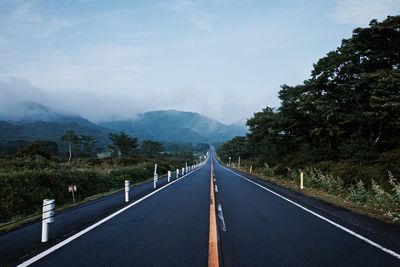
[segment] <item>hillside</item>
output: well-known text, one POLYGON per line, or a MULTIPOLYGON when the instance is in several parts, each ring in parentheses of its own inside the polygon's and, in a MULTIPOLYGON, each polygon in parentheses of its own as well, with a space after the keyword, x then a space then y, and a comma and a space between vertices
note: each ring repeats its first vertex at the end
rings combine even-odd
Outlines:
POLYGON ((34 102, 25 102, 13 108, 12 113, 8 111, 9 115, 2 113, 0 124, 0 147, 3 146, 7 147, 7 144, 14 146, 16 142, 24 141, 29 142, 40 140, 53 141, 59 143, 59 149, 63 150, 64 145, 61 141, 61 137, 67 130, 74 130, 77 134, 95 136, 98 147, 103 147, 109 143, 108 136, 110 130, 103 128, 92 122, 78 115, 57 113, 42 105, 34 102))
POLYGON ((158 111, 153 111, 140 114, 134 118, 129 120, 105 122, 99 125, 117 131, 123 131, 142 140, 147 139, 176 142, 205 143, 209 143, 225 141, 235 136, 246 134, 247 130, 244 126, 232 125, 226 125, 207 117, 197 113, 172 110, 162 110, 158 111))
POLYGON ((95 137, 97 142, 96 146, 100 148, 105 148, 110 142, 108 137, 110 132, 119 131, 123 131, 142 140, 150 139, 153 140, 183 143, 207 143, 222 142, 228 140, 234 136, 246 134, 247 129, 238 125, 226 125, 207 117, 197 113, 176 111, 172 110, 166 111, 158 111, 148 112, 137 115, 134 119, 122 121, 112 121, 99 124, 94 123, 78 115, 60 112, 56 112, 40 104, 33 102, 25 102, 16 106, 11 110, 1 113, 0 118, 0 150, 8 150, 7 147, 23 147, 28 142, 39 140, 53 141, 57 142, 61 151, 65 150, 65 145, 61 140, 61 136, 69 130, 74 130, 77 135, 87 135, 95 137))

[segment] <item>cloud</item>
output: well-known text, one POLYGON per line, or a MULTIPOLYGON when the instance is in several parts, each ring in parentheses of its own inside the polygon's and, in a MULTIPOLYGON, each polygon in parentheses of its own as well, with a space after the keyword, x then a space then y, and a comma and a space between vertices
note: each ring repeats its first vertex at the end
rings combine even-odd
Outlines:
POLYGON ((6 46, 7 45, 7 41, 6 38, 5 38, 1 36, 0 37, 0 48, 6 46))
POLYGON ((0 114, 4 117, 13 117, 18 116, 15 112, 17 104, 27 101, 33 101, 44 105, 60 113, 68 113, 79 114, 93 121, 106 121, 112 119, 125 119, 134 117, 136 114, 147 111, 170 109, 198 112, 226 123, 236 122, 238 118, 245 118, 252 114, 254 110, 254 106, 263 106, 263 97, 259 97, 256 101, 251 99, 244 101, 240 95, 236 95, 232 90, 221 89, 215 84, 204 84, 189 85, 181 87, 147 88, 132 88, 130 92, 118 91, 104 91, 94 92, 75 89, 46 90, 33 85, 29 80, 16 78, 14 77, 7 80, 0 80, 0 114))
POLYGON ((27 101, 33 101, 41 103, 50 103, 52 102, 49 96, 41 89, 32 85, 28 80, 15 78, 14 77, 7 80, 0 80, 0 119, 3 117, 10 118, 14 118, 20 116, 16 112, 16 106, 20 103, 27 101))
POLYGON ((400 5, 399 0, 379 0, 381 1, 373 0, 339 0, 334 13, 330 16, 337 22, 344 24, 351 24, 359 26, 367 26, 372 19, 376 19, 380 20, 384 19, 389 15, 397 15, 400 11, 400 5))
POLYGON ((15 103, 27 101, 29 100, 36 101, 48 100, 47 94, 41 89, 32 85, 29 80, 25 79, 21 79, 13 77, 6 80, 0 80, 0 105, 3 106, 9 103, 15 103))
POLYGON ((199 1, 193 0, 177 0, 170 2, 165 5, 168 9, 175 10, 175 11, 182 10, 195 7, 196 6, 199 4, 199 1))
POLYGON ((225 0, 175 0, 166 4, 166 7, 172 10, 180 10, 189 9, 193 8, 198 7, 201 5, 208 4, 208 3, 221 5, 222 4, 223 4, 227 1, 225 0))
POLYGON ((203 13, 195 16, 189 17, 189 20, 192 25, 194 25, 195 28, 201 30, 211 30, 214 26, 214 22, 215 16, 210 14, 203 13))
POLYGON ((203 30, 207 31, 213 29, 217 16, 212 14, 207 10, 212 10, 215 5, 220 5, 226 2, 223 0, 177 0, 167 4, 166 7, 169 9, 184 15, 190 24, 194 26, 197 30, 203 30))
POLYGON ((31 38, 46 38, 76 24, 75 22, 62 18, 57 17, 53 14, 49 15, 49 14, 44 15, 40 7, 41 1, 29 1, 17 2, 19 1, 10 3, 12 11, 8 14, 0 16, 0 22, 2 25, 1 31, 13 35, 16 33, 22 38, 26 39, 31 38))

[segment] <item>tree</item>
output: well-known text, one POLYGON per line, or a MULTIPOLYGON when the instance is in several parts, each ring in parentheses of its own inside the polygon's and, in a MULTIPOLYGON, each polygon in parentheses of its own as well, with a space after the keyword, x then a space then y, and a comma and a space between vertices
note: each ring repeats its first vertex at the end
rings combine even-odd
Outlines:
POLYGON ((68 163, 70 163, 72 156, 72 145, 77 144, 79 140, 79 138, 75 133, 73 130, 68 130, 61 138, 61 140, 68 143, 69 152, 69 156, 68 163))
POLYGON ((141 147, 142 152, 151 157, 156 155, 163 151, 164 151, 163 145, 162 143, 150 140, 146 140, 142 142, 141 147))
POLYGON ((83 153, 86 155, 90 155, 92 153, 96 142, 95 137, 91 136, 84 135, 80 135, 79 140, 80 145, 81 143, 83 153))
POLYGON ((50 141, 35 141, 27 147, 19 151, 18 154, 21 155, 32 156, 39 155, 48 159, 49 159, 53 156, 59 155, 58 154, 58 147, 56 142, 50 141))
POLYGON ((124 155, 128 155, 132 153, 138 146, 138 142, 137 138, 132 137, 123 132, 120 132, 116 133, 110 133, 109 137, 112 142, 114 143, 108 146, 118 153, 119 156, 124 155))
POLYGON ((218 153, 222 160, 227 161, 230 159, 228 158, 234 159, 238 159, 240 156, 242 160, 249 156, 250 152, 249 149, 248 138, 243 136, 238 136, 236 137, 235 137, 229 141, 222 144, 220 148, 218 149, 218 153))
MULTIPOLYGON (((246 122, 250 130, 247 147, 254 154, 271 164, 279 164, 283 166, 298 167, 322 161, 355 161, 359 164, 373 164, 378 162, 380 155, 400 147, 400 15, 380 22, 373 20, 368 27, 355 29, 351 38, 343 40, 341 46, 329 53, 315 64, 311 74, 311 78, 296 86, 283 85, 279 93, 281 104, 278 109, 267 108, 257 113, 246 122)), ((234 154, 239 140, 231 140, 222 146, 222 151, 234 154)))

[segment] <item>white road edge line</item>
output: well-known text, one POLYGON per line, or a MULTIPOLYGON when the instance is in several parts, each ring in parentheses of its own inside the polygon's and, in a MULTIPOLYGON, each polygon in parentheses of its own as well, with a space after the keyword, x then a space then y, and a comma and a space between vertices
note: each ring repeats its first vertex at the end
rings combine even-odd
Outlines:
POLYGON ((169 186, 202 168, 207 164, 203 164, 201 167, 171 182, 143 197, 123 208, 110 215, 94 224, 86 228, 72 236, 53 246, 37 255, 22 263, 16 266, 19 267, 24 267, 34 263, 44 257, 50 254, 60 248, 64 246, 81 236, 107 221, 118 215, 123 212, 135 205, 146 199, 169 186))
POLYGON ((224 218, 221 204, 218 204, 218 216, 221 221, 222 225, 222 231, 226 232, 227 230, 226 231, 226 226, 224 218))
POLYGON ((303 206, 277 193, 272 190, 265 187, 239 174, 229 169, 222 165, 216 160, 217 164, 223 168, 240 177, 254 184, 287 201, 296 206, 317 217, 327 222, 348 233, 353 236, 358 238, 363 241, 389 254, 399 259, 400 259, 400 254, 397 253, 389 249, 384 247, 373 241, 347 228, 315 212, 310 210, 303 206))

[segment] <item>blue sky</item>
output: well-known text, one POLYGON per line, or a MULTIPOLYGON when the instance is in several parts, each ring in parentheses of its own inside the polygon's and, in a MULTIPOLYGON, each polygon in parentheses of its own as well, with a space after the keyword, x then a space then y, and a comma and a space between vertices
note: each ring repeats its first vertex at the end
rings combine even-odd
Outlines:
POLYGON ((106 120, 113 117, 126 118, 140 112, 161 109, 175 109, 199 112, 227 123, 245 119, 266 106, 279 107, 278 92, 282 84, 296 85, 308 78, 313 64, 327 53, 339 46, 342 38, 350 38, 353 28, 366 26, 373 17, 381 20, 390 15, 398 15, 400 11, 400 0, 339 0, 335 1, 299 0, 263 1, 239 0, 111 1, 82 0, 56 1, 26 1, 0 0, 0 103, 4 107, 13 102, 29 100, 37 101, 56 109, 78 113, 96 121, 106 120))

